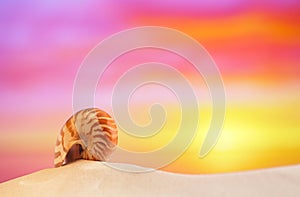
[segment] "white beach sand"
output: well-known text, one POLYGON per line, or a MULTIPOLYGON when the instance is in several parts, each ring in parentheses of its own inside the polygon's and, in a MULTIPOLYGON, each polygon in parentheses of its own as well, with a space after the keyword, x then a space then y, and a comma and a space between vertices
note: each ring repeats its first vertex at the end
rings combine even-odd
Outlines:
POLYGON ((23 196, 28 196, 32 197, 37 196, 114 196, 191 196, 210 196, 208 197, 221 196, 252 196, 285 196, 300 196, 300 166, 292 166, 245 172, 209 175, 186 175, 156 171, 145 173, 132 173, 115 170, 100 162, 80 160, 74 163, 58 168, 45 169, 16 179, 5 182, 0 184, 0 197, 23 196))

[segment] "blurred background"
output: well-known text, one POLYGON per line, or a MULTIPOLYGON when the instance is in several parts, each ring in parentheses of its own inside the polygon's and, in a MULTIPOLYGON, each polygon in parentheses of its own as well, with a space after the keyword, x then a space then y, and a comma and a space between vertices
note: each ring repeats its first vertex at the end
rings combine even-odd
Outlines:
MULTIPOLYGON (((232 172, 282 166, 300 163, 300 7, 300 0, 244 0, 206 1, 188 0, 160 1, 156 0, 144 2, 136 0, 112 1, 95 1, 91 0, 65 1, 50 0, 40 1, 12 1, 0 1, 0 159, 0 182, 46 168, 53 167, 53 156, 55 141, 61 127, 72 113, 72 99, 73 83, 81 63, 89 51, 102 40, 114 33, 133 27, 153 25, 174 28, 191 36, 204 46, 214 59, 223 77, 227 99, 226 116, 222 133, 217 145, 206 158, 200 159, 198 154, 210 121, 211 106, 208 91, 203 80, 190 69, 191 65, 181 64, 176 66, 188 77, 203 102, 200 105, 201 117, 198 133, 188 150, 176 161, 166 166, 162 170, 180 173, 204 174, 232 172)), ((144 141, 134 142, 124 134, 120 133, 120 145, 131 150, 142 151, 162 146, 174 134, 171 124, 166 135, 162 138, 148 139, 149 145, 154 141, 159 142, 150 148, 144 141)), ((144 97, 138 90, 132 100, 135 104, 130 106, 137 122, 144 123, 149 119, 142 110, 160 97, 144 97)), ((98 83, 96 105, 111 113, 110 103, 101 99, 101 95, 110 89, 112 83, 107 76, 107 81, 103 80, 98 83)), ((145 50, 133 53, 125 58, 147 60, 142 54, 150 54, 145 50)), ((175 116, 180 109, 174 105, 168 124, 177 120, 175 116)), ((145 87, 156 96, 161 87, 145 87)), ((174 58, 170 62, 181 63, 179 58, 166 54, 165 59, 174 58)), ((150 53, 154 57, 161 57, 158 50, 150 53)))

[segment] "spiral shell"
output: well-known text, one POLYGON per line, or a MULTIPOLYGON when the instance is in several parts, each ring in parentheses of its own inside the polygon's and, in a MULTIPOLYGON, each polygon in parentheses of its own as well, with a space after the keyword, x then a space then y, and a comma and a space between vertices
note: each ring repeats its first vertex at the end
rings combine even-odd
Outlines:
POLYGON ((55 167, 58 167, 79 159, 93 160, 98 161, 106 161, 111 153, 112 153, 118 141, 117 127, 113 119, 105 112, 99 109, 95 108, 88 108, 90 109, 85 109, 78 112, 68 119, 64 126, 62 128, 56 142, 54 163, 55 167))

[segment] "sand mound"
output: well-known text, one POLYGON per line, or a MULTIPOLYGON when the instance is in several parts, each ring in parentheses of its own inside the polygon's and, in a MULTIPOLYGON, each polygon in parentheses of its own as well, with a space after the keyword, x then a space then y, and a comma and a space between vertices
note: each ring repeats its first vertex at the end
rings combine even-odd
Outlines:
POLYGON ((300 196, 300 166, 293 166, 246 172, 214 175, 184 175, 157 171, 146 173, 132 173, 115 170, 100 162, 87 161, 81 160, 74 163, 58 168, 47 169, 9 181, 0 184, 0 193, 1 197, 12 196, 52 196, 130 196, 189 196, 193 195, 200 196, 274 196, 300 196))

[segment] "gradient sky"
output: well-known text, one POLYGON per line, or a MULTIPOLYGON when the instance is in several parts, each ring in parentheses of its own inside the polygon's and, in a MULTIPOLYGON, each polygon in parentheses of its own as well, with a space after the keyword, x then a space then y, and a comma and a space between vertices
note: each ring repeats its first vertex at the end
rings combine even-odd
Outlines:
MULTIPOLYGON (((176 56, 167 54, 161 55, 161 51, 147 50, 136 51, 122 57, 111 66, 111 71, 100 80, 96 95, 96 105, 111 113, 110 95, 114 82, 123 71, 120 67, 124 61, 130 66, 149 60, 164 61, 178 68, 189 80, 200 99, 201 122, 196 137, 187 151, 177 160, 162 169, 168 171, 191 174, 230 172, 294 164, 300 164, 300 2, 295 0, 259 1, 242 0, 210 1, 151 1, 143 2, 135 0, 113 1, 58 1, 0 1, 0 8, 0 136, 0 182, 42 169, 53 166, 53 154, 56 137, 61 127, 72 113, 72 101, 73 83, 80 65, 87 53, 103 39, 124 29, 148 25, 170 27, 184 32, 202 44, 212 56, 218 66, 224 81, 227 101, 224 127, 217 145, 207 157, 200 159, 198 153, 210 122, 211 106, 208 90, 202 78, 186 63, 176 56)), ((120 146, 135 151, 145 151, 159 148, 171 139, 174 134, 179 108, 175 97, 160 87, 150 86, 136 92, 130 104, 133 116, 139 124, 145 124, 150 119, 145 112, 150 103, 157 100, 166 106, 172 116, 168 117, 165 129, 161 134, 150 139, 134 141, 122 131, 120 135, 120 146), (156 95, 159 90, 163 92, 165 100, 156 95)))

